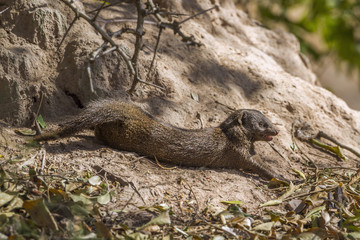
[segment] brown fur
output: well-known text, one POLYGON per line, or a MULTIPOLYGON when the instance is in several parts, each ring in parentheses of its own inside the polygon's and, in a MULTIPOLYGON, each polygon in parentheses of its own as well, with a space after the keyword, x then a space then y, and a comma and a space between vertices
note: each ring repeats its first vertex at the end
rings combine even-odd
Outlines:
POLYGON ((161 122, 131 103, 119 101, 104 100, 93 103, 79 116, 54 132, 36 136, 35 140, 42 141, 70 135, 88 127, 95 127, 95 137, 107 145, 114 148, 138 153, 150 157, 155 157, 161 161, 184 166, 224 168, 249 169, 266 178, 279 177, 273 171, 263 165, 261 158, 255 154, 253 143, 257 141, 270 141, 278 132, 267 118, 260 111, 243 109, 234 112, 218 127, 193 130, 178 128, 169 124, 161 122))

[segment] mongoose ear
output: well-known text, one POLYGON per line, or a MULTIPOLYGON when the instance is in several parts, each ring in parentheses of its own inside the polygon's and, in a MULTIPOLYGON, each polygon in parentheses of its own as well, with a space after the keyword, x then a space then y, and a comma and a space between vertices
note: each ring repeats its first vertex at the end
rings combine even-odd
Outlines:
POLYGON ((247 116, 247 112, 244 110, 243 110, 237 119, 239 124, 242 125, 244 125, 245 119, 247 116))

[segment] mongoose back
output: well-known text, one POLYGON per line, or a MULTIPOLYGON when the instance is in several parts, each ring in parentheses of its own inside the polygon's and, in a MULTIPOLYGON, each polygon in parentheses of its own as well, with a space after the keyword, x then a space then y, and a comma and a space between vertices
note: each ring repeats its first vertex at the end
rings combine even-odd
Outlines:
POLYGON ((179 128, 158 120, 132 103, 112 100, 100 100, 92 103, 78 116, 55 131, 36 136, 34 140, 41 141, 53 139, 70 135, 86 128, 95 127, 95 137, 105 144, 113 148, 137 153, 151 158, 155 157, 161 161, 183 166, 221 168, 249 169, 268 179, 279 176, 269 168, 264 166, 260 157, 255 154, 253 142, 258 141, 270 141, 278 132, 268 118, 256 110, 243 109, 235 111, 223 122, 217 127, 193 130, 179 128))

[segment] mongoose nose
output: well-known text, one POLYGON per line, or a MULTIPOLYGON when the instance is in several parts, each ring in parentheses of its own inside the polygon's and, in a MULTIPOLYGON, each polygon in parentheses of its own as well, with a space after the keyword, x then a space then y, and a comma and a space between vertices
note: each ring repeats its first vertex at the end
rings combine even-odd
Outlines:
POLYGON ((275 129, 275 135, 279 135, 277 134, 281 131, 276 129, 275 129))

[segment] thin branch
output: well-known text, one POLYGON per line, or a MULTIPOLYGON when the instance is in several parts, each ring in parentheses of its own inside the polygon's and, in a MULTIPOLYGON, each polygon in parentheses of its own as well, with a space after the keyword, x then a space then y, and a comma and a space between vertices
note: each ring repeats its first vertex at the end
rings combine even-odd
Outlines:
POLYGON ((71 2, 67 0, 60 0, 72 9, 76 14, 78 16, 82 18, 88 22, 91 26, 93 26, 96 31, 107 41, 113 46, 117 47, 116 51, 118 52, 126 63, 128 67, 131 74, 131 75, 135 75, 135 71, 133 66, 130 60, 127 56, 118 46, 108 34, 98 25, 94 22, 92 20, 89 16, 82 12, 77 9, 73 2, 71 2))
MULTIPOLYGON (((97 58, 113 51, 117 51, 125 62, 133 79, 131 87, 129 91, 131 93, 135 90, 137 83, 142 83, 165 90, 163 87, 141 80, 138 65, 138 59, 143 46, 144 23, 156 24, 159 29, 159 32, 156 44, 152 61, 148 72, 147 79, 153 68, 159 45, 161 33, 163 29, 168 28, 172 29, 175 35, 178 34, 187 45, 202 46, 200 42, 197 43, 193 35, 187 36, 180 30, 180 24, 181 24, 195 17, 219 7, 216 6, 208 9, 187 18, 179 23, 175 21, 171 23, 163 21, 161 14, 163 14, 153 2, 153 0, 147 0, 143 5, 142 0, 137 0, 131 1, 131 4, 135 5, 137 10, 137 19, 103 20, 99 15, 101 11, 107 8, 125 2, 123 1, 119 1, 113 4, 106 5, 104 1, 99 8, 98 8, 90 13, 95 12, 95 16, 91 17, 77 8, 73 0, 60 0, 65 4, 70 7, 75 14, 75 17, 60 43, 58 49, 59 49, 68 33, 78 18, 82 18, 90 24, 94 28, 96 32, 100 34, 105 42, 90 55, 90 62, 87 67, 87 71, 89 76, 91 89, 93 92, 90 63, 94 61, 97 58), (129 56, 119 45, 114 42, 113 37, 122 35, 124 33, 130 33, 136 35, 136 40, 132 57, 129 56), (137 25, 136 30, 125 27, 120 30, 113 33, 108 33, 96 23, 103 21, 106 23, 113 22, 117 22, 136 21, 137 25), (154 15, 156 22, 143 19, 148 15, 154 15), (143 7, 146 3, 146 8, 143 7), (110 48, 108 45, 109 42, 110 48)), ((184 15, 182 14, 171 14, 174 15, 184 15)))
POLYGON ((135 49, 133 55, 132 60, 131 60, 135 70, 134 79, 131 87, 129 91, 131 93, 134 91, 136 86, 139 81, 138 65, 137 63, 139 55, 143 42, 142 37, 144 33, 143 26, 144 22, 144 18, 146 14, 146 12, 142 5, 142 1, 140 0, 136 0, 137 16, 137 24, 136 31, 137 35, 136 36, 135 49))
POLYGON ((145 9, 143 8, 141 0, 137 0, 136 2, 137 14, 137 22, 136 33, 137 33, 136 37, 135 48, 134 53, 132 59, 132 63, 136 66, 137 61, 138 59, 139 53, 141 49, 142 45, 142 37, 144 33, 143 26, 144 22, 144 18, 146 14, 145 9))
POLYGON ((70 30, 76 21, 79 17, 76 15, 68 28, 65 33, 60 42, 56 51, 58 52, 62 44, 70 30))
POLYGON ((162 90, 166 90, 166 89, 162 87, 152 83, 148 82, 145 81, 139 78, 138 77, 138 82, 148 85, 158 88, 162 90))
POLYGON ((180 25, 185 22, 200 15, 205 13, 214 9, 218 9, 217 10, 220 8, 216 5, 214 7, 201 11, 200 12, 189 17, 178 23, 180 25))
POLYGON ((149 77, 154 63, 158 49, 159 44, 161 35, 163 28, 161 27, 159 27, 159 31, 155 47, 153 56, 150 67, 149 68, 148 73, 146 79, 150 78, 149 77))
POLYGON ((191 16, 180 22, 174 21, 171 23, 167 23, 163 21, 163 19, 159 13, 157 8, 153 2, 152 0, 148 0, 149 6, 152 8, 153 14, 159 22, 158 27, 168 28, 172 29, 175 35, 178 34, 182 39, 182 41, 191 46, 196 46, 200 47, 202 45, 200 42, 196 42, 194 36, 190 35, 191 36, 187 36, 181 31, 180 30, 180 25, 185 22, 195 17, 217 8, 218 10, 218 6, 216 5, 213 7, 202 11, 196 14, 191 16))
MULTIPOLYGON (((136 23, 137 21, 137 19, 135 18, 118 18, 108 19, 104 19, 100 17, 99 16, 97 22, 98 22, 102 23, 106 25, 110 23, 130 23, 128 22, 136 23)), ((158 25, 158 23, 152 20, 144 20, 144 24, 153 25, 158 25)))
POLYGON ((124 33, 131 33, 135 35, 137 34, 136 30, 134 29, 123 27, 125 28, 123 28, 120 30, 112 33, 111 35, 112 37, 116 37, 122 35, 124 33))
POLYGON ((99 7, 95 15, 92 20, 93 21, 95 22, 97 18, 101 11, 102 9, 103 11, 105 4, 108 2, 104 1, 103 2, 103 3, 100 7, 100 9, 99 7))
POLYGON ((360 153, 354 149, 339 142, 335 139, 331 137, 325 133, 321 131, 319 131, 318 136, 318 137, 322 137, 329 140, 339 146, 344 149, 346 149, 351 152, 355 155, 360 158, 360 153))
POLYGON ((43 172, 45 166, 46 160, 46 151, 47 150, 43 149, 43 155, 41 167, 39 170, 39 171, 40 176, 43 172))
POLYGON ((116 50, 116 47, 111 47, 113 48, 110 48, 103 52, 100 56, 106 55, 107 54, 111 52, 116 50))
POLYGON ((336 189, 334 188, 327 188, 329 189, 324 189, 316 190, 306 193, 296 195, 292 196, 290 196, 284 199, 284 201, 286 201, 302 197, 309 196, 313 194, 325 191, 330 191, 336 189))
POLYGON ((158 21, 159 22, 159 26, 163 21, 163 19, 161 15, 160 15, 156 6, 153 2, 152 0, 148 0, 147 3, 148 3, 148 7, 150 7, 152 9, 153 13, 153 14, 158 21))
POLYGON ((303 152, 296 140, 295 135, 295 122, 293 122, 291 132, 291 136, 293 144, 295 144, 295 145, 302 155, 305 156, 306 159, 317 169, 316 172, 318 171, 318 168, 315 162, 309 157, 308 156, 305 152, 303 152))
POLYGON ((289 166, 290 167, 292 168, 291 161, 283 154, 274 146, 276 145, 270 142, 268 142, 268 143, 273 150, 277 153, 284 159, 285 159, 289 166))
POLYGON ((89 80, 90 87, 91 93, 94 93, 93 81, 92 78, 91 66, 91 62, 88 62, 87 67, 87 72, 89 80))
POLYGON ((42 133, 41 127, 40 126, 37 120, 37 116, 34 112, 33 114, 34 122, 36 133, 37 135, 41 135, 42 133))
POLYGON ((95 61, 95 60, 99 55, 103 49, 107 47, 108 43, 108 42, 105 41, 102 45, 91 53, 90 56, 89 60, 91 61, 95 61))
POLYGON ((0 15, 1 14, 8 10, 10 7, 5 8, 4 10, 0 11, 0 15))
MULTIPOLYGON (((112 3, 107 5, 102 8, 103 9, 104 9, 114 6, 118 5, 122 3, 123 3, 124 0, 119 0, 118 2, 112 3)), ((91 13, 98 11, 99 8, 91 11, 88 12, 91 13)), ((105 2, 106 4, 106 1, 105 2)))
POLYGON ((35 125, 36 132, 37 134, 41 134, 42 132, 41 128, 37 120, 40 112, 41 107, 43 102, 44 96, 43 92, 41 92, 40 101, 38 108, 36 113, 33 113, 33 119, 34 117, 33 124, 31 125, 35 125))

